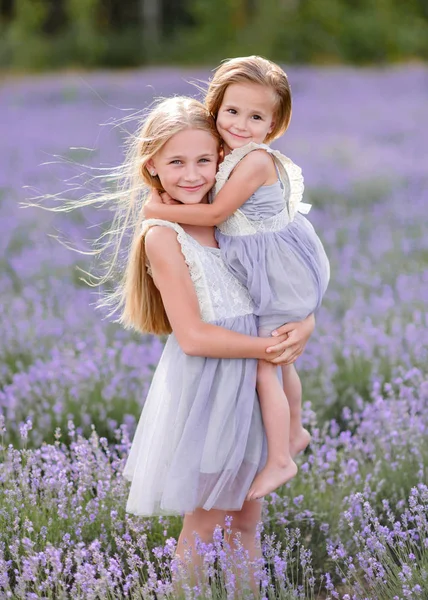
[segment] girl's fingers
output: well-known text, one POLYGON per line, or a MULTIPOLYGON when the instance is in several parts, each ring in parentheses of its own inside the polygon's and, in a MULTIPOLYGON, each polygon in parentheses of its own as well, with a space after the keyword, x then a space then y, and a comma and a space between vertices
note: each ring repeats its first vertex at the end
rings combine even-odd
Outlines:
POLYGON ((172 199, 172 197, 166 192, 161 192, 160 195, 161 199, 163 203, 168 204, 172 199))
POLYGON ((268 347, 265 351, 269 354, 282 353, 286 348, 284 347, 284 343, 281 343, 276 345, 268 347))
POLYGON ((162 192, 161 195, 161 199, 163 204, 170 205, 180 205, 181 203, 172 198, 167 192, 162 192))
POLYGON ((276 351, 273 355, 266 359, 269 362, 276 364, 281 363, 281 364, 285 361, 283 360, 288 360, 289 356, 291 356, 290 352, 286 350, 284 351, 276 351))
MULTIPOLYGON (((288 333, 283 331, 283 327, 284 328, 291 324, 288 324, 283 326, 276 331, 281 332, 280 335, 284 335, 286 340, 286 345, 285 347, 289 348, 296 344, 300 343, 301 341, 299 333, 299 330, 297 330, 291 329, 288 333)), ((275 336, 275 342, 277 338, 277 336, 275 336)))
POLYGON ((295 362, 295 361, 300 355, 300 353, 294 353, 290 355, 288 353, 284 353, 270 362, 274 363, 272 364, 283 365, 289 365, 295 362))
POLYGON ((283 325, 274 330, 271 334, 275 337, 282 334, 292 332, 299 337, 303 337, 307 341, 314 330, 315 326, 315 318, 313 314, 311 314, 302 321, 296 322, 290 322, 283 325))
POLYGON ((156 204, 163 203, 162 198, 162 197, 159 191, 153 188, 150 196, 149 202, 156 203, 156 204))
POLYGON ((292 347, 288 348, 280 355, 279 355, 269 361, 275 364, 292 364, 303 352, 304 346, 295 343, 292 347))
POLYGON ((268 354, 277 353, 281 353, 285 350, 287 349, 288 345, 287 341, 288 341, 286 336, 282 336, 282 338, 279 342, 279 340, 274 340, 278 342, 274 345, 267 348, 266 351, 268 354))
POLYGON ((293 323, 287 323, 283 325, 282 325, 272 332, 271 336, 277 337, 278 335, 287 334, 293 330, 294 328, 295 330, 295 324, 293 323))
POLYGON ((267 351, 268 353, 281 351, 283 352, 287 350, 288 351, 292 351, 292 349, 296 346, 297 342, 292 339, 288 338, 287 339, 280 343, 268 348, 267 351))

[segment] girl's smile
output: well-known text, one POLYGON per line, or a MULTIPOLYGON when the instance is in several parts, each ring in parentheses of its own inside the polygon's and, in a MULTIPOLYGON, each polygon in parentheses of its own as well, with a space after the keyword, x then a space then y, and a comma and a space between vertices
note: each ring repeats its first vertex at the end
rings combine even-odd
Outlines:
POLYGON ((159 178, 163 188, 171 197, 184 204, 196 204, 206 199, 207 193, 214 185, 218 159, 218 142, 209 132, 199 129, 186 129, 172 136, 148 163, 149 167, 155 171, 159 178))
POLYGON ((182 189, 191 193, 199 191, 203 186, 203 184, 199 184, 201 185, 193 186, 178 186, 182 189))
POLYGON ((249 82, 231 83, 226 90, 217 117, 217 129, 224 142, 226 154, 227 153, 250 142, 263 143, 268 135, 272 131, 275 124, 274 120, 276 103, 274 92, 270 89, 261 85, 249 82))

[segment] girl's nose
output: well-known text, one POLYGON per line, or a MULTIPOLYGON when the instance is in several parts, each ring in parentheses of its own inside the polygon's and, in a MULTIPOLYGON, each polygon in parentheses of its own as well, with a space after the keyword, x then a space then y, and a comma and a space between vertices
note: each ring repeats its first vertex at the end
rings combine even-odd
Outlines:
POLYGON ((198 174, 195 165, 187 165, 186 171, 185 174, 185 179, 189 181, 194 181, 198 179, 198 174))

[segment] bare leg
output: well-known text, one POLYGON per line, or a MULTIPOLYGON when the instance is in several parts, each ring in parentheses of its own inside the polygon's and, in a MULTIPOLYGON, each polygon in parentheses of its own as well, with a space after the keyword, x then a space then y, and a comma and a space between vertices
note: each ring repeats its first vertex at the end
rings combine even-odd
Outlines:
POLYGON ((283 389, 288 401, 290 414, 290 453, 293 458, 310 444, 311 437, 309 433, 302 425, 302 418, 301 414, 302 406, 302 388, 300 379, 294 365, 285 365, 281 366, 283 382, 283 389))
POLYGON ((257 500, 255 501, 245 501, 241 511, 234 511, 229 514, 233 517, 232 524, 232 536, 234 537, 238 535, 244 548, 248 553, 249 559, 252 561, 262 557, 260 545, 256 539, 257 530, 257 526, 261 519, 262 502, 257 500))
POLYGON ((267 438, 268 454, 266 465, 253 481, 247 496, 247 500, 253 500, 264 496, 270 493, 296 475, 297 467, 291 457, 289 447, 290 425, 290 418, 288 402, 277 376, 277 367, 264 361, 258 361, 257 387, 264 426, 267 438))
POLYGON ((221 510, 214 510, 207 511, 201 508, 197 508, 193 513, 186 514, 183 521, 183 527, 180 534, 176 550, 176 554, 182 559, 186 556, 190 556, 193 566, 201 566, 203 562, 202 558, 197 554, 195 546, 195 533, 200 540, 205 543, 209 543, 213 541, 213 533, 217 525, 224 528, 224 522, 226 513, 221 510))
MULTIPOLYGON (((218 525, 224 528, 227 513, 232 517, 231 536, 230 544, 232 549, 234 545, 233 540, 238 537, 251 563, 262 556, 260 545, 256 539, 257 526, 261 519, 262 502, 258 501, 244 502, 243 508, 239 511, 226 511, 214 510, 206 511, 202 509, 196 509, 193 513, 184 515, 183 526, 177 545, 176 555, 190 571, 190 577, 194 585, 196 581, 196 574, 203 564, 203 557, 196 552, 195 545, 195 532, 204 544, 212 542, 214 529, 218 525)), ((250 565, 250 584, 255 594, 258 595, 258 584, 255 580, 252 565, 250 565)), ((174 583, 177 595, 182 592, 180 579, 174 583)), ((238 587, 243 583, 238 582, 238 587)))
POLYGON ((178 540, 175 557, 178 561, 173 576, 173 580, 175 595, 180 597, 185 595, 185 587, 190 584, 192 586, 196 585, 199 579, 204 579, 203 568, 204 558, 197 550, 197 539, 204 543, 209 543, 213 542, 213 534, 217 525, 223 528, 226 512, 219 510, 213 510, 207 511, 198 507, 193 513, 186 514, 183 520, 183 526, 178 540))
MULTIPOLYGON (((250 562, 252 563, 256 560, 262 557, 260 542, 256 538, 258 524, 261 520, 262 501, 245 501, 241 511, 235 511, 230 513, 232 517, 232 539, 238 538, 246 551, 250 562)), ((255 565, 250 565, 250 584, 256 598, 259 597, 259 582, 255 579, 254 572, 255 565)))

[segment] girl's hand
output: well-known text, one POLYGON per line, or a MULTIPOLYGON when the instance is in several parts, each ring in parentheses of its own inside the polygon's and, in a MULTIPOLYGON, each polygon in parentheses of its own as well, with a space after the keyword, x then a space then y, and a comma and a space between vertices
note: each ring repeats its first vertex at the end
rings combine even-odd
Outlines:
POLYGON ((161 196, 159 191, 155 189, 152 189, 151 193, 147 200, 144 204, 142 208, 143 214, 145 219, 157 218, 156 211, 157 207, 163 204, 161 196))
POLYGON ((282 347, 283 351, 281 355, 270 359, 268 357, 265 359, 274 364, 283 365, 291 365, 302 353, 307 343, 315 328, 315 318, 312 313, 304 321, 293 323, 288 323, 280 327, 271 334, 276 338, 278 335, 287 334, 287 339, 283 342, 267 349, 268 353, 278 352, 282 347))
POLYGON ((167 204, 172 205, 177 204, 181 204, 173 199, 167 192, 161 192, 153 188, 150 195, 143 207, 143 214, 146 219, 155 218, 159 217, 157 209, 160 205, 167 204))
POLYGON ((178 205, 182 204, 181 202, 177 201, 170 196, 167 192, 161 192, 160 194, 162 203, 168 205, 178 205))
POLYGON ((147 204, 162 204, 163 200, 160 192, 156 189, 152 189, 150 196, 147 202, 147 204))

